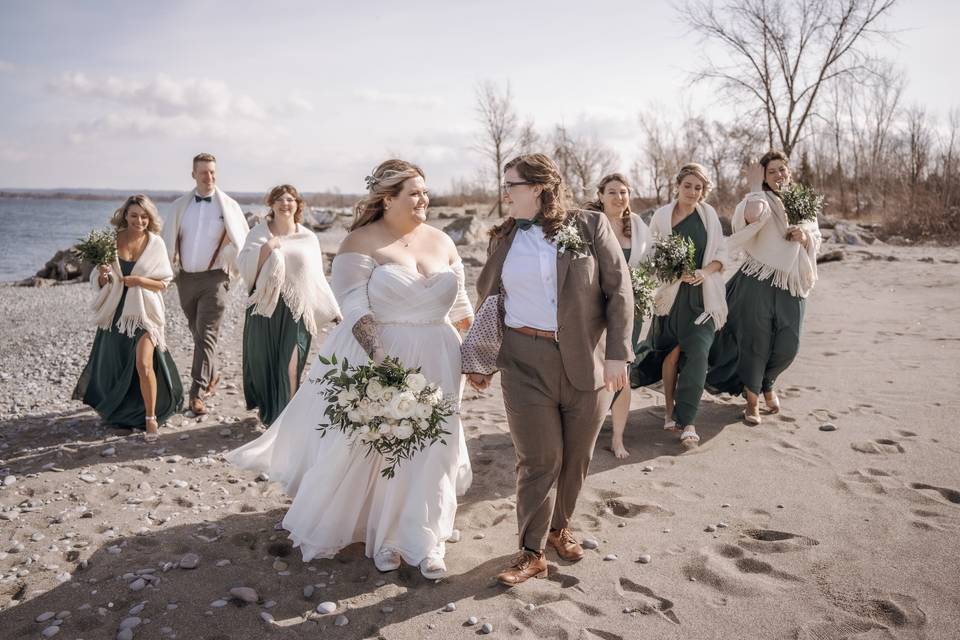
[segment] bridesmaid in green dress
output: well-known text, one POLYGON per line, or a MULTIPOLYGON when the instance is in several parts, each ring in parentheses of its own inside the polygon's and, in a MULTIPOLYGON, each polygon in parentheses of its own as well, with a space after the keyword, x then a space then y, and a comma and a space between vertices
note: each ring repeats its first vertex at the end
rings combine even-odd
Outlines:
POLYGON ((304 200, 292 185, 281 185, 270 190, 266 202, 272 211, 250 231, 238 258, 243 278, 250 294, 244 322, 242 367, 244 393, 248 410, 257 409, 262 422, 269 426, 279 416, 298 389, 312 341, 324 324, 340 317, 339 309, 324 275, 322 253, 315 233, 301 224, 304 213, 304 200))
POLYGON ((664 429, 681 431, 681 442, 686 446, 695 446, 699 441, 695 423, 707 369, 707 358, 719 324, 718 319, 726 316, 725 304, 719 313, 705 304, 706 284, 722 289, 722 279, 717 282, 726 260, 719 220, 713 208, 703 202, 711 186, 705 170, 699 165, 691 163, 681 168, 676 180, 676 200, 655 213, 651 225, 652 233, 680 235, 692 241, 695 247, 695 262, 699 267, 696 271, 681 278, 672 306, 667 315, 655 315, 647 338, 637 346, 635 359, 631 366, 631 384, 633 388, 649 385, 663 380, 666 408, 664 429), (711 232, 716 248, 711 257, 707 257, 711 232))
POLYGON ((156 206, 145 195, 130 196, 110 221, 117 229, 117 259, 113 265, 100 265, 91 278, 100 292, 98 300, 112 306, 116 300, 115 311, 110 315, 110 308, 104 309, 110 319, 106 327, 98 328, 89 359, 73 392, 73 397, 95 409, 105 423, 126 427, 145 429, 145 440, 156 441, 159 426, 182 408, 183 392, 179 372, 163 341, 163 303, 159 293, 165 289, 173 275, 160 234, 160 224, 156 206), (150 301, 145 305, 127 304, 131 294, 150 301))
MULTIPOLYGON (((644 260, 652 243, 648 227, 639 216, 631 211, 630 206, 631 185, 622 173, 612 173, 602 177, 598 184, 596 198, 583 206, 588 210, 601 211, 605 214, 622 249, 628 266, 634 267, 644 260)), ((627 458, 629 454, 623 443, 623 436, 630 410, 631 396, 628 388, 617 392, 611 407, 612 432, 611 449, 617 459, 627 458)), ((632 342, 635 348, 639 341, 644 317, 637 314, 634 318, 632 342)))

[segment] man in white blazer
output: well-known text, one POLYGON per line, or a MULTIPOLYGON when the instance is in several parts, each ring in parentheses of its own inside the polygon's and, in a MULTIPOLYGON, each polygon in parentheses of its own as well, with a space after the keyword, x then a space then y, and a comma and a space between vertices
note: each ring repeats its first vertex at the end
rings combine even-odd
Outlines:
POLYGON ((196 184, 195 188, 174 202, 170 218, 166 222, 163 234, 175 273, 179 298, 194 340, 189 408, 196 415, 208 413, 203 399, 214 391, 220 378, 217 366, 217 345, 222 317, 227 304, 230 280, 239 274, 237 257, 248 233, 248 226, 239 204, 216 186, 216 159, 212 154, 202 153, 193 158, 192 176, 196 184))

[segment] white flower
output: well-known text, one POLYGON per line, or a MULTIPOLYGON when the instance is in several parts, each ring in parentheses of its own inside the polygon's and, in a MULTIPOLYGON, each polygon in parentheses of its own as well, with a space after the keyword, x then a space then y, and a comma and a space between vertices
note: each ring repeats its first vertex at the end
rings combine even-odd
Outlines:
POLYGON ((425 389, 427 385, 427 380, 421 373, 415 373, 408 376, 406 380, 406 386, 408 390, 415 394, 419 393, 425 389))
POLYGON ((429 397, 430 400, 433 405, 439 404, 443 399, 443 394, 442 390, 438 387, 433 388, 429 397))
POLYGON ((433 412, 433 408, 431 404, 423 402, 421 402, 417 405, 415 413, 415 417, 422 420, 426 420, 429 419, 433 412))
POLYGON ((389 403, 386 408, 386 414, 390 417, 399 420, 412 417, 416 411, 417 401, 416 397, 411 392, 407 391, 396 394, 389 403))
POLYGON ((340 392, 337 396, 337 405, 344 408, 352 405, 359 399, 359 395, 355 389, 351 388, 340 392))
POLYGON ((366 389, 366 396, 372 400, 378 400, 382 399, 384 387, 379 381, 374 379, 369 381, 368 381, 366 389))
POLYGON ((390 421, 386 421, 381 423, 378 429, 381 437, 388 437, 395 434, 396 423, 390 421))
POLYGON ((399 424, 393 431, 394 437, 405 440, 411 437, 414 433, 414 429, 412 423, 408 420, 402 420, 399 424))
POLYGON ((352 409, 346 414, 349 420, 354 423, 359 423, 364 421, 364 417, 362 412, 357 409, 352 409))
POLYGON ((393 400, 396 395, 400 393, 399 389, 389 386, 387 387, 382 387, 381 396, 379 399, 385 403, 389 403, 393 400))

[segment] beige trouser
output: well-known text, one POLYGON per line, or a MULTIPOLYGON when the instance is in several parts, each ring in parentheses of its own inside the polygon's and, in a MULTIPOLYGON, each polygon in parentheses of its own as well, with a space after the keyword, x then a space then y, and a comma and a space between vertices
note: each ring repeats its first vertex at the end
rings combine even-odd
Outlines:
POLYGON ((186 317, 194 342, 191 376, 192 382, 189 394, 190 398, 201 397, 202 393, 217 374, 217 345, 222 318, 227 305, 229 277, 221 268, 200 272, 190 272, 180 271, 176 280, 180 302, 186 317))
POLYGON ((612 397, 606 390, 581 391, 573 387, 566 375, 558 346, 552 339, 529 336, 507 329, 504 333, 499 361, 506 414, 517 456, 517 512, 520 546, 533 550, 544 549, 549 530, 567 527, 575 510, 577 499, 588 470, 598 434, 612 397))

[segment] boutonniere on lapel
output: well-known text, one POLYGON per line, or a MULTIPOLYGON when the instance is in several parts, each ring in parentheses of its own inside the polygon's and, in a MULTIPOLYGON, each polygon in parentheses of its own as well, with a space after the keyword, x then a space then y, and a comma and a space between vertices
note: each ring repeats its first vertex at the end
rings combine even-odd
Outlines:
POLYGON ((588 256, 587 248, 589 244, 582 236, 575 220, 571 219, 561 225, 555 234, 554 239, 557 245, 559 255, 564 255, 568 250, 574 258, 588 256))

